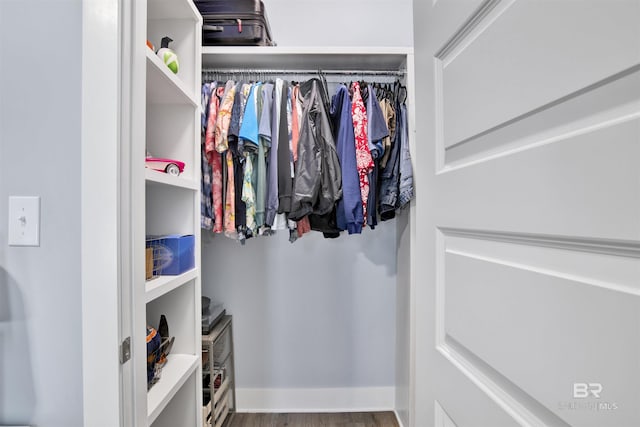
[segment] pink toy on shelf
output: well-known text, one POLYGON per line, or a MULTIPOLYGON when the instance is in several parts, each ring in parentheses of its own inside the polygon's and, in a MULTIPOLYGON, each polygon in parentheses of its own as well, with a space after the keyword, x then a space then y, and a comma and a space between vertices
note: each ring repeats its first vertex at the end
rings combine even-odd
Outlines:
POLYGON ((158 171, 166 173, 173 176, 177 176, 184 171, 185 163, 174 159, 160 158, 150 157, 146 157, 145 163, 145 167, 158 171))

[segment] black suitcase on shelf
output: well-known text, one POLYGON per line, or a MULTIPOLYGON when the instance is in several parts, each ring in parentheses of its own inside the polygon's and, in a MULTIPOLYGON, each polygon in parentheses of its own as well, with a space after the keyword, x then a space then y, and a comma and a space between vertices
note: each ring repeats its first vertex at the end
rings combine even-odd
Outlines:
POLYGON ((195 0, 195 4, 203 18, 203 24, 202 45, 207 46, 271 46, 275 45, 272 39, 270 29, 263 2, 259 0, 195 0))

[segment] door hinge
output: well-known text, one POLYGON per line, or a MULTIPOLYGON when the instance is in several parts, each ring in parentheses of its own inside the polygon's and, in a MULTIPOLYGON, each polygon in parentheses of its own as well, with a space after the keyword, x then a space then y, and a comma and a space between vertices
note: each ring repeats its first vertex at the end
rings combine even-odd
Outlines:
POLYGON ((120 363, 123 364, 130 360, 131 356, 131 337, 126 337, 120 346, 120 363))

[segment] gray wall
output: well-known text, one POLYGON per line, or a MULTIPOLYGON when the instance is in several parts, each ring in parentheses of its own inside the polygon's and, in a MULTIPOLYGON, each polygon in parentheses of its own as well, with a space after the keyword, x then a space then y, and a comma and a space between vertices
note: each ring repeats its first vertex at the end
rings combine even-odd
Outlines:
POLYGON ((280 46, 413 46, 412 1, 406 0, 264 0, 274 39, 280 46))
POLYGON ((81 0, 38 1, 0 0, 0 171, 0 424, 30 424, 45 427, 82 426, 82 377, 80 253, 80 181, 81 47, 81 0), (37 248, 7 247, 8 195, 41 195, 41 246, 37 248))
POLYGON ((242 388, 308 388, 393 386, 395 381, 395 281, 396 271, 395 244, 395 223, 386 223, 373 231, 367 230, 360 236, 343 236, 335 240, 325 239, 318 233, 309 234, 291 245, 285 233, 249 240, 244 247, 223 237, 211 238, 209 234, 203 237, 203 293, 222 302, 234 317, 237 387, 242 388))
MULTIPOLYGON (((285 233, 251 240, 243 247, 222 237, 211 238, 206 231, 203 236, 203 293, 223 302, 228 312, 234 314, 237 386, 241 388, 300 388, 396 386, 396 225, 393 220, 373 230, 367 229, 359 236, 344 235, 336 240, 328 240, 314 232, 291 245, 285 233)), ((329 0, 323 1, 265 0, 274 38, 280 46, 413 46, 412 5, 411 0, 329 0)))

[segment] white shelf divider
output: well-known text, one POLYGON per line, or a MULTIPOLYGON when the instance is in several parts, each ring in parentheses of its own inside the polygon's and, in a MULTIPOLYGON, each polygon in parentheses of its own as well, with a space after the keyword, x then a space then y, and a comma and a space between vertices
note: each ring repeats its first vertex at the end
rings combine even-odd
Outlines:
POLYGON ((146 304, 164 295, 169 292, 186 284, 197 277, 199 273, 198 269, 192 269, 179 275, 171 276, 164 276, 162 275, 150 280, 145 283, 146 291, 146 304))
POLYGON ((181 354, 172 354, 163 368, 161 378, 148 392, 147 397, 147 409, 148 425, 150 425, 155 421, 162 411, 188 379, 195 371, 200 361, 198 356, 181 354))
POLYGON ((151 104, 190 104, 194 106, 199 106, 199 101, 180 78, 169 69, 151 49, 146 49, 147 67, 147 98, 151 104))
POLYGON ((156 171, 152 169, 147 168, 145 171, 145 178, 148 183, 153 183, 166 185, 188 189, 193 190, 199 190, 200 184, 194 180, 180 177, 181 176, 176 177, 163 172, 156 171))

